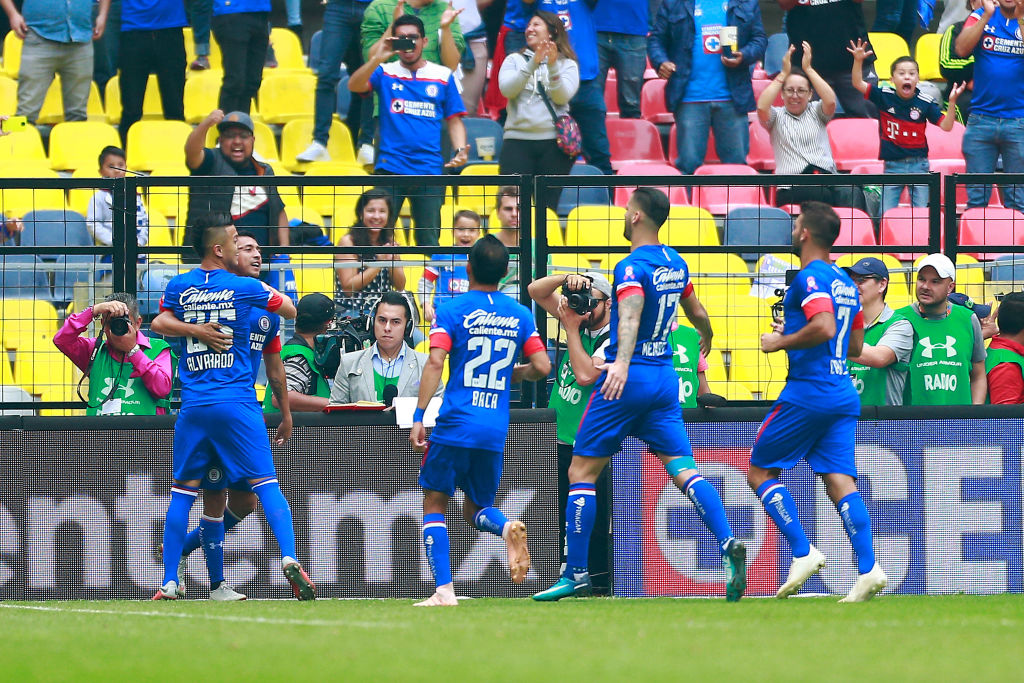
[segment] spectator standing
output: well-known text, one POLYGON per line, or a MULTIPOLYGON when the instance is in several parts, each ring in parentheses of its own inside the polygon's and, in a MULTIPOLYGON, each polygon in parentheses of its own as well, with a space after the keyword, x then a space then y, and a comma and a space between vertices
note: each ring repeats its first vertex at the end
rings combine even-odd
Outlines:
POLYGON ((600 0, 594 10, 594 21, 597 31, 599 62, 599 82, 604 92, 609 68, 614 68, 616 73, 617 100, 620 118, 641 118, 640 102, 646 64, 647 38, 650 22, 648 3, 642 0, 600 0))
MULTIPOLYGON (((316 336, 325 333, 335 319, 335 304, 330 298, 318 292, 303 296, 298 302, 295 323, 295 335, 282 346, 280 353, 284 366, 288 396, 288 405, 292 411, 305 412, 321 412, 328 402, 330 387, 315 359, 314 349, 316 336)), ((273 396, 272 388, 268 385, 263 402, 263 413, 279 412, 277 397, 273 396)))
MULTIPOLYGON (((101 188, 92 197, 87 210, 86 225, 98 245, 112 246, 113 212, 113 199, 111 191, 101 188)), ((100 175, 105 178, 121 178, 125 177, 126 155, 122 149, 108 145, 101 152, 98 159, 100 175)), ((149 220, 141 194, 136 194, 136 226, 138 247, 144 246, 148 243, 149 220)), ((104 262, 110 262, 110 256, 103 256, 104 262)))
POLYGON ((196 57, 190 65, 191 70, 200 71, 210 69, 209 57, 210 53, 210 44, 211 24, 213 9, 213 0, 187 0, 186 4, 190 26, 193 31, 193 41, 196 57))
MULTIPOLYGON (((93 41, 93 79, 96 83, 102 97, 105 97, 105 88, 108 81, 118 73, 120 37, 121 29, 121 0, 110 0, 104 34, 98 39, 93 41)), ((93 19, 94 23, 99 11, 99 4, 95 3, 93 7, 93 19)))
MULTIPOLYGON (((340 267, 336 269, 336 291, 335 298, 339 316, 358 317, 369 312, 374 301, 388 291, 405 289, 406 279, 404 268, 393 264, 395 256, 388 253, 373 253, 353 254, 339 253, 334 256, 337 264, 359 262, 359 268, 340 267), (371 265, 391 261, 392 265, 371 265)), ((356 202, 356 224, 338 241, 338 247, 379 247, 386 251, 399 245, 394 240, 394 224, 397 217, 392 199, 392 194, 389 190, 374 188, 363 193, 356 202)))
POLYGON ((110 0, 99 0, 95 22, 93 17, 91 0, 25 0, 20 13, 15 7, 14 0, 0 0, 0 4, 8 16, 12 31, 23 40, 17 90, 18 103, 16 113, 34 124, 37 120, 48 90, 56 74, 60 74, 65 121, 81 121, 87 119, 87 105, 93 73, 93 41, 103 37, 108 13, 110 0))
POLYGON ((951 26, 958 23, 962 23, 972 12, 981 6, 980 0, 978 0, 976 7, 971 1, 965 4, 959 3, 955 0, 945 0, 944 7, 936 31, 938 33, 944 33, 951 26))
POLYGON ((533 10, 536 0, 506 0, 502 24, 497 35, 493 54, 488 86, 484 95, 484 105, 493 112, 497 112, 505 108, 506 100, 500 91, 498 80, 500 69, 507 55, 521 50, 526 46, 525 39, 525 29, 533 10))
POLYGON ((756 108, 751 81, 752 68, 764 55, 767 41, 757 0, 664 0, 657 14, 648 42, 648 55, 659 76, 668 81, 665 90, 666 108, 673 113, 677 128, 677 166, 683 174, 691 174, 704 162, 710 130, 714 131, 717 153, 723 163, 745 164, 749 146, 748 113, 756 108))
POLYGON ((459 21, 467 47, 462 52, 460 65, 463 103, 469 116, 476 116, 487 77, 488 52, 486 28, 480 13, 479 4, 488 5, 493 0, 451 0, 452 7, 460 12, 459 21))
MULTIPOLYGON (((426 36, 423 22, 417 16, 401 15, 395 21, 390 34, 378 40, 368 62, 350 76, 349 87, 352 92, 364 94, 374 91, 379 101, 381 144, 374 173, 381 175, 440 175, 444 168, 458 168, 466 163, 469 147, 466 143, 466 131, 461 119, 465 111, 451 68, 428 61, 422 54, 429 40, 426 36), (441 152, 442 122, 447 122, 448 133, 455 156, 445 164, 441 152), (414 48, 397 52, 389 46, 393 39, 411 39, 414 48), (397 53, 399 61, 386 64, 397 53)), ((395 207, 400 207, 407 196, 410 200, 417 246, 437 245, 440 231, 440 213, 444 190, 442 186, 399 186, 395 185, 395 207)), ((441 19, 443 25, 450 27, 457 13, 449 8, 441 19)))
POLYGON ((211 28, 221 50, 223 77, 218 103, 219 110, 231 112, 237 111, 249 113, 252 99, 256 97, 262 81, 262 74, 268 50, 270 29, 269 14, 271 7, 270 0, 214 0, 211 28))
POLYGON ((142 117, 145 92, 150 73, 156 73, 160 94, 164 119, 184 121, 183 95, 187 62, 182 28, 188 23, 183 2, 162 0, 122 0, 119 60, 120 74, 119 83, 122 111, 119 128, 122 142, 126 143, 129 128, 142 117))
MULTIPOLYGON (((502 93, 508 100, 499 168, 501 174, 537 175, 541 174, 568 175, 575 161, 559 148, 556 139, 557 134, 551 109, 557 117, 569 113, 571 100, 579 87, 579 69, 565 30, 557 16, 541 10, 530 19, 526 31, 526 47, 521 51, 508 55, 501 67, 499 82, 502 93)), ((545 207, 555 209, 562 188, 553 187, 541 198, 545 207)))
MULTIPOLYGON (((861 5, 858 0, 827 0, 823 2, 800 2, 796 0, 777 0, 780 7, 786 11, 785 24, 791 44, 798 46, 792 60, 802 62, 802 45, 806 40, 813 49, 817 71, 835 92, 846 117, 874 118, 875 113, 860 93, 853 87, 850 77, 853 59, 847 48, 851 41, 861 40, 868 43, 867 31, 861 5)), ((873 69, 873 57, 865 61, 863 79, 871 83, 877 83, 878 77, 873 69)))
POLYGON ((997 314, 999 334, 992 339, 986 360, 986 367, 989 396, 989 402, 993 404, 1024 404, 1024 342, 1024 292, 1014 292, 1005 296, 1000 304, 997 314))
MULTIPOLYGON (((974 55, 974 93, 962 146, 967 173, 990 173, 995 171, 997 158, 1002 157, 1003 171, 1007 173, 1024 173, 1024 39, 1024 4, 1011 0, 998 0, 998 4, 992 0, 983 0, 983 6, 968 17, 955 43, 956 53, 962 57, 974 55)), ((991 190, 990 186, 968 185, 968 208, 987 206, 991 190)), ((1004 204, 1009 208, 1024 212, 1024 187, 1012 185, 1004 195, 1004 204)))
POLYGON ((579 68, 579 87, 570 103, 570 113, 580 127, 583 155, 587 162, 601 170, 606 175, 612 174, 610 150, 605 120, 607 113, 604 97, 603 82, 600 78, 600 64, 597 45, 597 35, 593 15, 593 3, 588 0, 540 0, 536 4, 536 9, 556 14, 564 25, 579 68))
POLYGON ((402 16, 413 16, 422 22, 425 41, 422 50, 423 59, 446 67, 453 72, 458 68, 466 44, 458 18, 460 10, 453 8, 444 0, 373 0, 366 9, 361 29, 363 56, 368 61, 378 42, 384 37, 392 35, 390 31, 393 22, 402 16))
MULTIPOLYGON (((942 33, 939 50, 939 63, 940 73, 947 83, 945 96, 948 100, 949 94, 956 83, 966 83, 965 89, 956 102, 957 121, 965 125, 970 112, 971 101, 973 96, 974 60, 973 54, 963 57, 958 55, 955 48, 956 41, 965 24, 963 19, 949 25, 942 33)), ((982 0, 966 0, 966 11, 965 18, 973 11, 982 6, 982 0)))
POLYGON ((964 405, 985 403, 988 393, 985 368, 986 352, 979 318, 968 308, 952 304, 948 299, 955 285, 955 266, 946 255, 935 253, 923 258, 917 265, 916 302, 898 310, 898 314, 910 321, 915 330, 904 398, 904 405, 964 405))
POLYGON ((901 36, 909 47, 913 42, 913 37, 918 21, 918 0, 877 0, 875 18, 871 31, 878 32, 892 33, 901 36))

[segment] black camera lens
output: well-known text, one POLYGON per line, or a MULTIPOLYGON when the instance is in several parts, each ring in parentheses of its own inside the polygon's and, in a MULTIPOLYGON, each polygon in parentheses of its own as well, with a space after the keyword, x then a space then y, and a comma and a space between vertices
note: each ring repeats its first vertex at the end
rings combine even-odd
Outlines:
POLYGON ((130 329, 130 320, 128 316, 120 316, 118 317, 114 317, 109 320, 109 329, 111 334, 117 336, 124 336, 128 334, 130 329))

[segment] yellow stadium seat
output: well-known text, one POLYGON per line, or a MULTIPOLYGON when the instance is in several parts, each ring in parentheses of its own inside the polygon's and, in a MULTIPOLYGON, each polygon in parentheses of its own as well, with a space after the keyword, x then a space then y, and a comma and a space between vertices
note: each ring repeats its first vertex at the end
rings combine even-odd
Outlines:
MULTIPOLYGON (((188 188, 184 186, 152 186, 147 189, 147 209, 168 217, 179 219, 178 223, 183 222, 188 210, 188 188)), ((176 177, 189 175, 187 168, 183 162, 157 165, 151 170, 152 177, 176 177)), ((135 126, 131 129, 135 131, 135 126)))
POLYGON ((276 75, 286 71, 298 71, 306 73, 311 73, 304 62, 301 42, 296 34, 289 29, 279 27, 271 29, 270 40, 270 45, 273 49, 278 66, 274 68, 265 68, 263 74, 264 78, 276 75))
MULTIPOLYGON (((64 191, 58 188, 50 188, 44 189, 24 187, 20 188, 8 188, 0 190, 0 212, 7 216, 23 216, 31 211, 50 209, 63 209, 67 206, 64 191)), ((15 178, 59 178, 58 174, 51 170, 34 166, 21 170, 7 166, 0 166, 0 177, 15 178)))
POLYGON ((7 76, 0 76, 0 111, 12 113, 16 111, 17 107, 17 81, 7 76))
POLYGON ((41 137, 37 129, 29 124, 24 130, 0 137, 0 159, 19 162, 46 162, 46 167, 50 166, 44 150, 41 137))
POLYGON ((287 73, 272 75, 263 79, 258 95, 260 114, 265 122, 273 124, 284 124, 294 120, 313 116, 315 95, 316 77, 307 73, 287 73))
POLYGON ((920 80, 944 80, 939 67, 939 50, 942 34, 926 32, 919 37, 915 45, 915 58, 918 63, 920 80))
MULTIPOLYGON (((322 162, 298 162, 295 157, 307 148, 312 141, 314 123, 310 113, 309 117, 290 120, 283 127, 281 133, 281 160, 285 167, 294 172, 304 172, 322 162)), ((339 121, 332 121, 327 148, 333 163, 357 164, 350 133, 347 127, 339 121)))
MULTIPOLYGON (((69 190, 68 195, 68 205, 70 209, 84 216, 87 215, 90 200, 96 191, 96 188, 74 188, 69 190)), ((100 178, 100 174, 94 163, 89 165, 76 168, 72 174, 72 179, 91 179, 100 178)))
MULTIPOLYGON (((210 55, 208 56, 211 68, 210 70, 222 70, 222 63, 221 50, 211 31, 210 38, 210 55)), ((184 27, 183 29, 187 63, 190 65, 196 58, 193 31, 191 27, 184 27)), ((206 72, 198 71, 186 70, 187 77, 193 77, 200 76, 206 72)))
POLYGON ((859 253, 857 254, 845 254, 834 258, 834 264, 842 268, 849 267, 863 258, 870 257, 878 258, 883 261, 890 273, 887 300, 891 297, 895 297, 899 300, 905 299, 907 294, 908 286, 907 274, 902 272, 903 266, 900 261, 890 254, 871 254, 859 253))
MULTIPOLYGON (((184 111, 186 123, 197 124, 207 117, 210 112, 218 108, 218 99, 223 75, 221 71, 201 71, 186 80, 184 90, 184 111)), ((215 127, 212 131, 216 133, 215 127)))
POLYGON ((293 254, 291 258, 296 282, 297 293, 301 296, 312 293, 321 293, 333 298, 335 290, 335 271, 333 265, 333 257, 329 255, 309 254, 293 254))
POLYGON ((663 243, 678 248, 683 248, 691 246, 720 246, 720 240, 714 218, 710 212, 703 208, 681 205, 672 205, 667 220, 660 233, 663 243))
POLYGON ((14 31, 10 31, 5 35, 3 47, 3 70, 6 75, 13 79, 17 79, 19 76, 23 40, 17 37, 14 31))
MULTIPOLYGON (((489 210, 494 209, 494 198, 498 188, 497 184, 475 186, 467 185, 455 188, 459 204, 478 213, 482 216, 487 214, 489 210)), ((495 176, 499 174, 499 165, 495 163, 483 163, 466 166, 462 169, 460 177, 479 176, 495 176)))
POLYGON ((75 368, 68 358, 52 345, 52 336, 42 336, 35 339, 32 348, 20 348, 16 354, 14 365, 14 375, 16 383, 32 394, 41 395, 49 391, 58 391, 74 385, 75 368))
MULTIPOLYGON (((623 231, 625 209, 621 207, 593 205, 580 205, 571 210, 567 219, 565 245, 569 247, 579 247, 588 259, 604 260, 608 253, 594 248, 611 246, 622 247, 630 247, 630 242, 624 238, 623 231)), ((625 254, 616 254, 613 258, 617 261, 625 254)))
POLYGON ((758 398, 772 400, 776 398, 785 384, 785 380, 788 373, 788 365, 785 353, 765 354, 759 350, 751 349, 742 349, 731 352, 731 370, 733 380, 742 383, 758 398))
POLYGON ((184 145, 193 128, 182 121, 156 121, 142 120, 133 124, 127 135, 127 161, 129 170, 144 171, 152 170, 162 165, 183 164, 185 160, 184 145))
POLYGON ((893 62, 900 57, 912 55, 905 40, 899 35, 892 33, 881 33, 869 32, 868 37, 876 59, 875 69, 881 81, 888 80, 891 76, 891 67, 893 62))
POLYGON ((746 264, 739 255, 729 253, 711 254, 713 253, 687 254, 682 255, 687 264, 691 279, 700 298, 731 296, 748 297, 751 283, 751 279, 746 264))
POLYGON ((52 337, 58 329, 57 313, 53 305, 46 301, 27 299, 0 299, 0 341, 5 350, 14 350, 30 344, 35 337, 52 337))
MULTIPOLYGON (((160 97, 157 79, 155 74, 149 74, 144 98, 142 120, 160 120, 164 119, 162 101, 160 97)), ((106 117, 108 122, 115 124, 120 123, 122 111, 122 104, 120 99, 119 76, 115 75, 107 83, 105 88, 106 117)))
MULTIPOLYGON (((721 350, 713 348, 709 353, 705 359, 708 364, 708 368, 705 375, 709 385, 713 383, 724 383, 728 381, 725 365, 721 350)), ((717 391, 715 386, 710 387, 714 393, 722 393, 717 391)))
MULTIPOLYGON (((254 155, 264 162, 271 163, 280 162, 280 159, 273 130, 264 123, 254 120, 254 155)), ((206 147, 213 148, 218 147, 219 132, 215 126, 208 131, 205 143, 206 147)))
POLYGON ((116 129, 107 123, 98 121, 77 121, 59 123, 53 127, 49 138, 50 152, 50 166, 57 171, 73 170, 83 167, 98 167, 98 157, 101 150, 107 146, 120 147, 121 141, 116 129))
MULTIPOLYGON (((149 221, 149 229, 147 245, 151 247, 175 247, 180 246, 180 242, 176 238, 172 228, 167 219, 159 212, 155 210, 148 210, 147 213, 149 221)), ((162 261, 167 261, 161 256, 157 256, 156 259, 162 261)))
MULTIPOLYGON (((49 125, 64 122, 64 110, 60 75, 56 74, 47 92, 37 120, 37 124, 49 125)), ((89 95, 87 103, 87 116, 90 121, 106 121, 106 116, 96 82, 91 82, 89 95)))
POLYGON ((752 395, 745 385, 736 381, 730 381, 723 386, 724 392, 720 391, 717 386, 712 388, 713 393, 721 393, 728 401, 749 401, 754 400, 752 395))

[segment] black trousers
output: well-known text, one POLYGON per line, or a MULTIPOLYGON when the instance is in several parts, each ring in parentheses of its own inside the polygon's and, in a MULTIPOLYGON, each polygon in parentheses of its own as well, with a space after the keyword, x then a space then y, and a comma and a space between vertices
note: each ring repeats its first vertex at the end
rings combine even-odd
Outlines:
MULTIPOLYGON (((611 578, 609 557, 612 543, 611 525, 611 484, 610 467, 606 467, 599 477, 596 486, 596 498, 597 512, 589 546, 588 565, 590 577, 596 593, 601 594, 609 594, 611 585, 611 578)), ((565 511, 569 489, 568 471, 572 458, 573 447, 567 444, 557 443, 559 494, 560 543, 563 565, 566 559, 565 534, 565 511)))
MULTIPOLYGON (((440 211, 444 201, 444 187, 440 185, 429 186, 411 185, 396 185, 391 188, 396 213, 400 211, 403 203, 407 198, 410 202, 412 219, 416 226, 414 230, 414 239, 417 246, 437 246, 439 242, 441 223, 440 211)), ((389 171, 376 169, 374 175, 400 175, 389 171)))
MULTIPOLYGON (((559 149, 554 138, 543 140, 526 140, 505 138, 503 142, 499 162, 500 174, 545 175, 568 175, 572 168, 574 161, 559 149)), ((545 208, 556 209, 561 191, 560 187, 551 187, 545 192, 545 196, 537 199, 543 202, 545 208)))
POLYGON ((142 117, 145 92, 149 74, 156 73, 165 120, 184 120, 183 97, 186 68, 186 56, 182 28, 170 28, 148 31, 125 31, 120 33, 119 62, 120 73, 119 84, 122 112, 119 128, 122 142, 126 144, 128 129, 142 117))
POLYGON ((269 43, 268 12, 252 12, 214 16, 211 21, 212 31, 221 49, 224 74, 219 97, 219 108, 226 113, 234 111, 250 112, 251 100, 256 97, 262 81, 262 75, 269 43))

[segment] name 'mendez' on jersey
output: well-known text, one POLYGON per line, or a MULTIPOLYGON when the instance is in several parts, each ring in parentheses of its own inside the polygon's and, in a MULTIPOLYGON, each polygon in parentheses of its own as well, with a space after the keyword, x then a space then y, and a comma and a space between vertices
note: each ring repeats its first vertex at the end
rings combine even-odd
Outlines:
POLYGON ((183 322, 201 325, 210 322, 220 323, 222 331, 232 334, 232 346, 228 351, 218 353, 196 338, 185 338, 179 365, 183 404, 198 405, 217 403, 256 401, 253 383, 253 358, 255 353, 251 346, 251 314, 253 307, 273 312, 283 304, 283 297, 257 279, 237 276, 221 269, 207 271, 197 268, 173 278, 168 284, 160 304, 161 310, 168 310, 183 322))
POLYGON ((646 245, 638 248, 617 264, 614 270, 614 283, 615 295, 612 300, 610 324, 611 334, 605 353, 608 364, 617 357, 619 313, 619 302, 628 295, 643 294, 644 302, 632 363, 672 366, 672 350, 668 342, 680 300, 693 294, 693 288, 685 260, 674 250, 664 245, 646 245))
POLYGON ((794 334, 803 328, 814 315, 824 312, 833 313, 836 321, 836 333, 831 339, 811 348, 787 350, 789 371, 786 385, 777 401, 792 403, 816 412, 860 415, 860 401, 848 371, 847 354, 850 332, 864 327, 858 289, 845 271, 838 267, 816 259, 800 271, 784 297, 784 335, 794 334))
POLYGON ((430 441, 447 445, 498 451, 504 450, 508 430, 511 375, 520 353, 527 355, 545 351, 545 345, 538 335, 531 311, 503 293, 471 290, 439 308, 430 335, 430 348, 444 348, 449 354, 449 377, 437 422, 430 435, 430 441))

